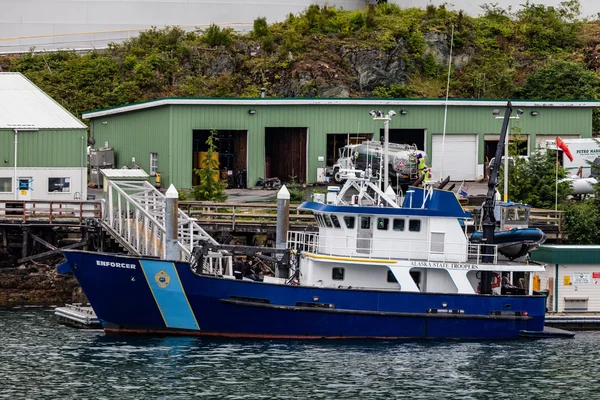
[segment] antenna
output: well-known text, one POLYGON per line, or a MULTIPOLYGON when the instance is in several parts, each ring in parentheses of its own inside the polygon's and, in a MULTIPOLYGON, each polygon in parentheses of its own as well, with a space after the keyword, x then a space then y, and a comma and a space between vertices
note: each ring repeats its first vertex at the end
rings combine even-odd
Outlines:
POLYGON ((453 49, 453 45, 454 25, 452 25, 451 35, 450 50, 448 62, 448 67, 447 82, 445 102, 444 118, 443 127, 442 150, 441 155, 442 153, 440 168, 440 179, 443 179, 444 174, 443 171, 444 163, 445 139, 447 120, 448 101, 449 93, 449 88, 451 69, 452 53, 453 49))

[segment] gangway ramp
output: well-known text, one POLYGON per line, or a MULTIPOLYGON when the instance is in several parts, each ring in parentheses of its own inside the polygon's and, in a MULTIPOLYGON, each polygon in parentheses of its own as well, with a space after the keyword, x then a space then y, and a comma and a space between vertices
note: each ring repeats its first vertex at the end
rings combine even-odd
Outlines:
MULTIPOLYGON (((139 256, 148 256, 164 258, 166 253, 166 229, 165 225, 166 197, 150 183, 146 181, 124 180, 107 180, 105 185, 106 193, 106 202, 101 222, 102 227, 131 254, 139 256)), ((178 238, 179 260, 189 262, 194 248, 200 241, 218 244, 196 221, 179 209, 178 214, 178 238)))

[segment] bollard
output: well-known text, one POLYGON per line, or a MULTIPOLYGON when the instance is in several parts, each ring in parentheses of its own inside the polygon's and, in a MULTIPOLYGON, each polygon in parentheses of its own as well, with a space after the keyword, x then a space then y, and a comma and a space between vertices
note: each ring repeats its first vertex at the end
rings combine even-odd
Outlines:
POLYGON ((172 183, 166 193, 165 225, 166 239, 166 250, 164 259, 175 261, 179 259, 178 238, 178 192, 172 183))
MULTIPOLYGON (((289 216, 290 194, 285 185, 284 184, 277 194, 277 214, 276 237, 276 249, 285 249, 287 246, 287 237, 289 226, 289 216)), ((275 277, 287 277, 287 271, 280 271, 278 267, 275 273, 275 277)))

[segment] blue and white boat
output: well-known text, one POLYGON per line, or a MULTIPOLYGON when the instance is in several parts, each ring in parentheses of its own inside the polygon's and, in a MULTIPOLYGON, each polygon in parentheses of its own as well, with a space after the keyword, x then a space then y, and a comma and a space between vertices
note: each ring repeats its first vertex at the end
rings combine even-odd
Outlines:
POLYGON ((214 336, 244 338, 283 338, 306 339, 332 338, 425 339, 514 339, 524 336, 548 336, 544 324, 546 298, 533 293, 532 274, 545 270, 543 265, 498 260, 496 244, 470 243, 464 222, 472 216, 463 210, 453 193, 431 188, 411 188, 400 203, 393 192, 380 190, 380 182, 362 171, 351 171, 344 187, 331 203, 305 202, 299 208, 313 213, 319 226, 318 233, 288 232, 288 250, 280 260, 279 277, 266 277, 261 281, 236 278, 230 260, 234 248, 207 242, 197 247, 193 257, 188 262, 80 251, 65 251, 66 262, 58 268, 62 272, 73 271, 107 333, 214 336), (499 276, 503 273, 520 274, 527 284, 522 295, 502 295, 499 276))

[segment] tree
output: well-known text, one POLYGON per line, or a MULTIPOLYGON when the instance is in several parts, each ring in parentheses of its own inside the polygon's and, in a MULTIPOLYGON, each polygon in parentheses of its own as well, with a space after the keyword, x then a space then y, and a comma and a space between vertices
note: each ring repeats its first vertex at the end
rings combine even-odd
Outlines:
MULTIPOLYGON (((568 241, 572 244, 600 244, 600 183, 596 183, 594 197, 577 202, 572 203, 567 209, 565 215, 566 227, 568 234, 568 241)), ((600 174, 600 165, 596 164, 590 164, 594 175, 600 174)))
POLYGON ((568 234, 568 241, 572 244, 600 244, 600 212, 596 202, 588 199, 581 202, 571 204, 567 209, 565 215, 566 227, 568 234))
MULTIPOLYGON (((558 168, 558 196, 556 196, 556 158, 554 152, 549 150, 536 152, 527 158, 516 157, 516 149, 511 151, 513 160, 510 164, 509 171, 508 191, 510 200, 524 203, 536 208, 554 209, 556 197, 560 203, 566 200, 571 191, 569 182, 559 182, 562 178, 566 177, 566 173, 563 168, 558 168)), ((503 187, 503 174, 501 171, 500 176, 500 187, 503 187)))
POLYGON ((213 159, 213 155, 217 150, 216 143, 218 140, 218 133, 216 130, 212 130, 206 142, 208 149, 206 153, 206 161, 204 166, 200 169, 194 169, 194 173, 200 177, 200 185, 194 187, 193 190, 195 200, 222 202, 227 199, 227 195, 225 191, 226 186, 225 182, 219 179, 219 163, 218 159, 213 159))
POLYGON ((524 86, 518 92, 519 98, 534 99, 573 100, 594 100, 598 98, 598 91, 600 88, 600 78, 593 72, 585 69, 582 64, 564 61, 555 61, 536 71, 529 75, 524 86))

